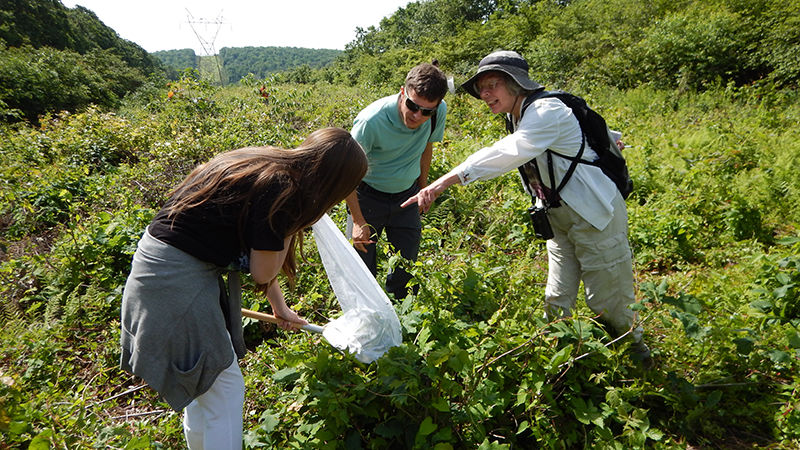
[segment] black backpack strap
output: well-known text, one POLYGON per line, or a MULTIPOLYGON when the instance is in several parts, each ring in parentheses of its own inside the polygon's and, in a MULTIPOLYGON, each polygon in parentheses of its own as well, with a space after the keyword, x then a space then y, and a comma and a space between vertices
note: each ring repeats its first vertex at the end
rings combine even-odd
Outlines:
MULTIPOLYGON (((551 94, 550 91, 540 90, 533 93, 526 97, 521 106, 520 111, 520 120, 524 114, 525 110, 536 100, 540 98, 549 96, 551 94)), ((505 122, 506 130, 509 134, 513 133, 513 124, 511 120, 511 114, 507 114, 505 117, 505 122)))
MULTIPOLYGON (((581 127, 581 145, 577 154, 574 158, 547 149, 548 172, 551 182, 555 180, 552 163, 552 156, 554 153, 558 156, 572 160, 571 164, 558 186, 554 189, 550 189, 546 191, 547 198, 543 199, 547 203, 548 207, 556 207, 560 206, 560 199, 558 194, 571 177, 576 169, 578 163, 583 161, 581 160, 585 148, 586 136, 581 127)), ((552 97, 560 98, 562 91, 550 91, 540 90, 530 95, 523 101, 520 111, 520 120, 527 107, 539 98, 552 97)), ((518 170, 525 185, 531 187, 530 179, 521 165, 518 170)), ((510 115, 506 115, 505 120, 506 129, 508 133, 513 133, 513 124, 511 121, 510 115)), ((539 169, 534 158, 531 162, 537 174, 539 169)), ((535 205, 535 193, 532 193, 532 201, 535 205)))
MULTIPOLYGON (((550 197, 547 201, 549 207, 556 207, 560 206, 560 200, 559 193, 570 179, 581 159, 585 146, 586 138, 584 133, 582 133, 582 138, 581 145, 576 157, 571 158, 571 163, 567 171, 559 184, 554 190, 550 189, 550 197)), ((555 179, 552 162, 552 156, 555 152, 548 149, 547 151, 548 171, 551 182, 555 179)), ((555 154, 562 156, 564 156, 557 153, 555 154)))
POLYGON ((432 115, 430 120, 431 126, 431 131, 429 137, 429 141, 432 136, 436 128, 437 120, 437 114, 438 108, 437 106, 437 111, 434 111, 432 115))

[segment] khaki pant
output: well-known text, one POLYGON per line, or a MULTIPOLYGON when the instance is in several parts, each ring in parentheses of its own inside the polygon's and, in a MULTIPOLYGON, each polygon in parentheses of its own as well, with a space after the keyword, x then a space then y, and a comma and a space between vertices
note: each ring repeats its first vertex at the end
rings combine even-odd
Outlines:
MULTIPOLYGON (((582 218, 571 208, 562 202, 562 206, 549 210, 548 215, 555 237, 547 241, 549 271, 545 294, 546 312, 549 318, 568 316, 575 305, 580 282, 583 281, 587 305, 594 313, 600 315, 599 320, 610 325, 620 334, 628 331, 634 326, 635 314, 628 306, 635 302, 632 262, 632 255, 627 236, 628 227, 626 205, 618 192, 613 203, 615 213, 613 219, 604 230, 598 230, 582 218)), ((638 325, 632 332, 633 342, 641 342, 643 329, 638 325)))

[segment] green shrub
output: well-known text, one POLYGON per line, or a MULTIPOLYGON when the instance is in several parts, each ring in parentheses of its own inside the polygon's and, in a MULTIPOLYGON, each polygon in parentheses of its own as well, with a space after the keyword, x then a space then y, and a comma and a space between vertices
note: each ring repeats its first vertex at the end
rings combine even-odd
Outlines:
POLYGON ((0 101, 4 103, 3 120, 13 120, 18 111, 28 121, 38 124, 39 116, 49 112, 58 112, 62 110, 76 111, 92 104, 108 107, 117 106, 121 97, 126 93, 135 89, 145 81, 145 76, 137 69, 130 68, 117 56, 111 52, 99 50, 83 55, 66 50, 57 50, 49 47, 35 48, 27 46, 11 48, 0 46, 0 101))

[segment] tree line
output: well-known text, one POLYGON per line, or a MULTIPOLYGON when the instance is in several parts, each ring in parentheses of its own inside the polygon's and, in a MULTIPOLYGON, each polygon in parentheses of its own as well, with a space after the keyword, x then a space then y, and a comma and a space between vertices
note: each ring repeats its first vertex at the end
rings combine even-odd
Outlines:
MULTIPOLYGON (((235 83, 249 75, 262 79, 270 75, 295 69, 301 67, 306 67, 310 70, 323 68, 333 62, 343 51, 330 49, 315 49, 292 47, 257 47, 250 46, 246 47, 222 47, 217 56, 221 64, 222 76, 227 83, 235 83)), ((187 69, 199 70, 201 57, 195 53, 193 49, 180 49, 154 52, 152 55, 158 58, 166 68, 168 76, 172 79, 177 79, 180 73, 187 69)))
MULTIPOLYGON (((108 108, 117 107, 124 96, 135 91, 151 78, 177 80, 186 69, 202 72, 201 58, 191 49, 171 50, 150 54, 135 43, 120 38, 114 30, 102 23, 93 12, 81 6, 67 8, 58 0, 6 0, 0 6, 0 121, 13 122, 24 120, 36 124, 42 114, 65 110, 75 111, 92 104, 108 108)), ((222 48, 219 57, 222 65, 220 74, 214 73, 214 79, 222 78, 221 82, 237 82, 249 74, 261 79, 273 73, 299 68, 299 73, 305 74, 329 64, 340 54, 339 50, 286 47, 245 47, 241 48, 222 48)))
POLYGON ((529 61, 533 78, 559 87, 608 86, 625 89, 647 84, 657 88, 702 90, 712 85, 743 85, 757 83, 778 87, 797 86, 800 75, 800 3, 777 0, 430 0, 410 3, 382 20, 379 25, 357 30, 356 37, 327 72, 318 76, 344 83, 360 84, 385 82, 402 83, 402 67, 410 67, 416 62, 437 58, 446 72, 466 78, 481 57, 499 48, 518 51, 529 61))
MULTIPOLYGON (((768 87, 795 87, 800 77, 800 3, 775 0, 422 0, 409 3, 374 26, 359 29, 344 51, 279 47, 221 48, 221 81, 237 82, 250 74, 259 79, 282 71, 284 80, 304 83, 320 81, 350 85, 402 85, 404 70, 422 61, 437 59, 443 69, 457 78, 465 79, 482 56, 500 48, 518 51, 529 60, 533 77, 550 86, 575 89, 603 86, 625 89, 645 85, 666 89, 703 90, 711 86, 760 84, 768 87)), ((0 7, 0 120, 35 120, 45 112, 77 109, 91 103, 112 108, 154 74, 176 78, 184 68, 199 69, 199 58, 190 48, 149 54, 134 43, 122 39, 85 7, 66 8, 57 0, 6 0, 0 7)))

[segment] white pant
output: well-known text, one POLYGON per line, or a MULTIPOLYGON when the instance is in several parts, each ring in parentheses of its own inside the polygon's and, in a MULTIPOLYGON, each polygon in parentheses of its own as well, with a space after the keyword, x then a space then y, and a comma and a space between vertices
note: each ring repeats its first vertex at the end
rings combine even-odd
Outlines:
MULTIPOLYGON (((635 302, 632 256, 627 237, 627 213, 625 203, 618 192, 613 202, 614 217, 604 230, 597 230, 565 204, 548 212, 548 216, 554 232, 554 238, 547 241, 549 274, 545 293, 546 313, 552 318, 569 315, 575 304, 580 282, 583 281, 587 304, 594 313, 601 315, 600 320, 609 324, 620 334, 629 331, 634 325, 637 315, 628 307, 635 302)), ((632 329, 633 342, 641 342, 643 330, 639 325, 632 329)))
POLYGON ((245 387, 243 377, 235 355, 233 363, 218 376, 209 390, 192 401, 184 410, 183 425, 188 448, 192 450, 201 450, 206 449, 213 450, 242 449, 243 409, 245 387))

